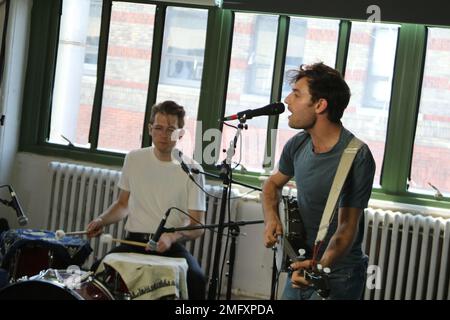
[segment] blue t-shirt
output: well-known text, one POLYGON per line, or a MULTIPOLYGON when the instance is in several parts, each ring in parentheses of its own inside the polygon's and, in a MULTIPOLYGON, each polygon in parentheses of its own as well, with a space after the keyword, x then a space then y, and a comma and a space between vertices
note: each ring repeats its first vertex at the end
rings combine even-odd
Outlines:
MULTIPOLYGON (((311 136, 303 130, 289 140, 284 147, 279 163, 279 170, 282 174, 295 177, 297 188, 297 200, 302 220, 305 228, 307 245, 310 253, 316 238, 318 229, 335 174, 343 151, 354 135, 346 129, 342 128, 339 140, 331 150, 325 153, 314 154, 311 136)), ((357 153, 339 198, 339 207, 351 207, 363 209, 367 207, 371 193, 375 170, 375 162, 368 146, 364 144, 357 153)), ((339 260, 335 267, 358 263, 362 260, 364 255, 361 248, 364 230, 364 215, 362 214, 359 225, 358 234, 348 255, 339 260)), ((335 214, 319 252, 319 259, 325 250, 331 237, 335 233, 338 222, 338 214, 335 214)))

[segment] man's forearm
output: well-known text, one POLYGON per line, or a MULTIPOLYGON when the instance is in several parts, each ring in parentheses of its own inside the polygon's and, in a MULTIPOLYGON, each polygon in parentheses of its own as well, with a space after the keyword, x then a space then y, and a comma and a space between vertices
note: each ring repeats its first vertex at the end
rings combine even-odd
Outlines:
POLYGON ((279 195, 279 190, 274 184, 269 181, 267 181, 263 188, 262 197, 262 204, 264 216, 264 220, 266 221, 279 219, 278 215, 279 195))
POLYGON ((106 211, 102 213, 99 217, 102 221, 103 226, 106 226, 117 222, 121 220, 126 217, 128 213, 128 209, 118 203, 113 203, 106 211))
POLYGON ((331 267, 336 264, 339 260, 347 254, 352 246, 354 237, 337 233, 332 236, 329 243, 327 248, 324 253, 320 261, 320 264, 325 267, 331 267))

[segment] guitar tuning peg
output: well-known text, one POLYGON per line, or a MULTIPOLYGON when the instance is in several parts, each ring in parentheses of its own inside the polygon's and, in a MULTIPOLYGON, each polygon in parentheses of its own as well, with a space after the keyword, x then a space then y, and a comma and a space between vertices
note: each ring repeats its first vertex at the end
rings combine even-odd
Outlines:
POLYGON ((321 264, 317 264, 317 269, 319 272, 322 271, 322 265, 321 264))
POLYGON ((306 250, 301 248, 301 249, 298 250, 298 252, 300 256, 304 256, 306 254, 306 250))
POLYGON ((323 272, 327 274, 331 273, 331 269, 329 267, 325 267, 323 270, 323 272))

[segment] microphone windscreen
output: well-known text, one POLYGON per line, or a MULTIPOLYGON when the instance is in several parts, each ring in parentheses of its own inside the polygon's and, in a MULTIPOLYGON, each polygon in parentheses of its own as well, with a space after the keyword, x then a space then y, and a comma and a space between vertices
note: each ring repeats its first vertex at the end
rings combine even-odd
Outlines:
POLYGON ((55 233, 55 238, 58 240, 60 240, 65 237, 65 232, 62 230, 57 230, 55 233))
POLYGON ((255 116, 268 115, 275 115, 283 113, 285 111, 285 107, 283 103, 279 102, 280 103, 273 103, 261 108, 257 109, 252 112, 252 116, 255 117, 255 116))

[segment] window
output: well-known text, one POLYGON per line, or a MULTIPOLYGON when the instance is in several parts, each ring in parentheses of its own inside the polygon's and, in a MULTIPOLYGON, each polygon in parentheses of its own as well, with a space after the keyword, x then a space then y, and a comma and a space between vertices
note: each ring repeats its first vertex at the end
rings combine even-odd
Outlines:
POLYGON ((411 173, 410 190, 423 192, 427 190, 435 193, 429 183, 436 187, 443 193, 448 195, 450 191, 450 142, 450 29, 436 28, 429 28, 425 64, 415 139, 414 144, 411 173))
POLYGON ((157 101, 173 100, 184 106, 186 111, 185 124, 185 135, 179 142, 177 146, 185 154, 192 156, 194 152, 201 83, 205 48, 207 20, 207 10, 186 8, 168 7, 166 14, 166 22, 161 62, 160 81, 159 79, 157 101))
MULTIPOLYGON (((380 25, 371 29, 371 35, 369 49, 369 58, 367 68, 367 72, 366 85, 364 86, 363 101, 360 107, 368 108, 372 108, 385 110, 389 108, 391 87, 392 85, 393 67, 394 63, 397 34, 397 27, 393 27, 380 25)), ((354 25, 357 29, 360 26, 354 25)))
MULTIPOLYGON (((289 70, 293 70, 298 69, 301 64, 308 64, 321 61, 330 66, 334 66, 336 58, 336 54, 339 29, 339 20, 330 20, 310 18, 303 18, 291 17, 289 29, 289 34, 284 73, 284 78, 282 96, 282 101, 290 93, 291 87, 287 77, 289 70)), ((288 123, 288 117, 290 113, 287 110, 279 116, 277 137, 275 153, 275 163, 279 161, 283 147, 292 136, 299 132, 298 130, 289 128, 288 123)))
POLYGON ((376 163, 376 171, 374 184, 379 186, 381 170, 383 161, 389 111, 394 64, 399 26, 395 25, 353 22, 352 25, 345 78, 351 90, 351 99, 342 119, 344 126, 369 145, 376 163))
POLYGON ((252 31, 249 44, 249 50, 247 54, 247 60, 248 68, 246 69, 245 92, 249 94, 267 96, 267 94, 271 89, 271 80, 273 68, 274 49, 273 44, 269 40, 274 39, 274 34, 276 37, 277 23, 277 17, 265 15, 254 15, 254 24, 252 27, 252 31))
MULTIPOLYGON (((192 154, 194 149, 194 141, 202 75, 208 11, 204 9, 173 7, 167 7, 166 12, 165 26, 156 26, 164 31, 159 83, 151 86, 149 81, 156 9, 156 5, 127 2, 112 1, 105 70, 103 85, 97 150, 124 153, 141 147, 147 121, 144 117, 147 111, 149 94, 156 97, 157 102, 170 99, 186 107, 186 125, 187 133, 181 143, 184 153, 192 154)), ((98 52, 100 43, 105 43, 106 39, 100 39, 100 29, 102 0, 83 1, 81 6, 74 0, 63 1, 63 12, 59 37, 58 54, 53 93, 50 138, 48 142, 67 145, 69 140, 78 147, 91 148, 88 137, 92 125, 91 120, 97 83, 98 52)))
POLYGON ((113 2, 109 34, 104 86, 98 147, 100 149, 123 152, 139 148, 141 145, 147 96, 153 35, 153 29, 155 9, 155 5, 113 2))
MULTIPOLYGON (((278 17, 272 16, 243 13, 235 13, 235 19, 228 85, 225 114, 233 114, 248 109, 258 108, 270 103, 270 89, 272 84, 273 66, 277 33, 278 17)), ((266 117, 259 117, 247 121, 249 129, 242 131, 242 138, 238 145, 234 161, 238 162, 248 170, 255 171, 261 171, 263 162, 266 142, 266 135, 268 122, 266 117)), ((222 134, 222 147, 227 149, 235 133, 234 129, 224 126, 222 134)))
POLYGON ((199 88, 203 69, 204 45, 205 47, 207 16, 207 11, 200 9, 179 8, 169 7, 166 16, 166 21, 161 68, 160 84, 178 84, 184 87, 190 87, 199 88))
POLYGON ((51 121, 49 143, 68 144, 67 139, 78 146, 89 147, 88 139, 89 127, 95 90, 96 80, 98 42, 100 30, 100 14, 102 5, 101 0, 93 0, 89 1, 65 0, 63 4, 59 37, 57 61, 52 102, 51 121), (78 28, 73 28, 74 24, 78 28))

